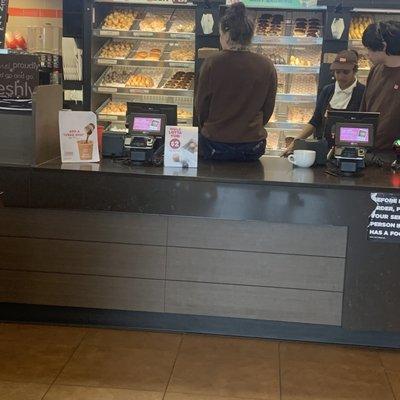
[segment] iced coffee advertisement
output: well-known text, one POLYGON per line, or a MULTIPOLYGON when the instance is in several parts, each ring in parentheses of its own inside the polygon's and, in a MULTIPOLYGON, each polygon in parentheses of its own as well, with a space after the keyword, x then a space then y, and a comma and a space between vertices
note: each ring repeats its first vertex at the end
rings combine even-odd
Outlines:
POLYGON ((60 111, 59 117, 60 140, 62 163, 75 162, 96 162, 100 161, 99 155, 97 129, 97 120, 96 115, 92 112, 70 111, 60 111))
POLYGON ((193 168, 197 168, 198 164, 198 128, 194 127, 177 126, 167 126, 166 129, 165 145, 164 166, 167 167, 193 168))

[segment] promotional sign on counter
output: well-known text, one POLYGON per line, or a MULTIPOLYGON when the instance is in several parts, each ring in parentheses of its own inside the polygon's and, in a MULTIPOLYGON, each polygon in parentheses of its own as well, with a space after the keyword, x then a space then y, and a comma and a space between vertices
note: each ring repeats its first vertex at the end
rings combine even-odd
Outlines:
POLYGON ((25 110, 30 111, 32 108, 32 98, 34 90, 39 84, 39 61, 37 56, 22 54, 3 54, 0 58, 0 109, 5 110, 25 110))
POLYGON ((64 163, 75 162, 96 162, 100 161, 98 144, 97 125, 97 118, 94 112, 74 111, 60 111, 59 116, 60 141, 62 162, 64 163))
POLYGON ((376 207, 370 217, 370 222, 368 226, 368 239, 372 241, 380 241, 396 243, 400 243, 400 195, 391 193, 371 193, 371 199, 376 203, 376 207))
POLYGON ((198 168, 198 128, 194 127, 178 126, 166 126, 165 144, 164 167, 198 168))

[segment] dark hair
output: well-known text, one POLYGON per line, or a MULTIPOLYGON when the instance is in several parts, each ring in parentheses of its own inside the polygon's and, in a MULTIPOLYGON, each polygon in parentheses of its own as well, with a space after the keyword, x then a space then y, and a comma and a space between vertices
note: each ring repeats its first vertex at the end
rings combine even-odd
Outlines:
POLYGON ((353 70, 356 74, 359 70, 359 64, 360 56, 358 51, 354 49, 350 49, 348 50, 352 52, 356 55, 357 61, 357 63, 354 68, 353 70))
POLYGON ((247 46, 251 43, 254 33, 255 25, 254 20, 250 18, 247 14, 246 8, 244 4, 240 2, 235 3, 228 8, 222 18, 220 23, 222 32, 229 32, 229 35, 232 42, 237 43, 243 46, 247 46))
POLYGON ((367 48, 373 51, 385 51, 385 44, 386 46, 386 54, 393 56, 400 56, 400 22, 393 21, 384 22, 376 23, 369 25, 364 32, 362 40, 363 45, 367 48))

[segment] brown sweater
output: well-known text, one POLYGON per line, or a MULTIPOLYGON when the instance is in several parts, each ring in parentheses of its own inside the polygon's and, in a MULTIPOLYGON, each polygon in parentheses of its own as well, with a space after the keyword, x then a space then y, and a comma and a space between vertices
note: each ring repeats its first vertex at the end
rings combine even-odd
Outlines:
POLYGON ((269 120, 274 110, 277 87, 277 74, 273 63, 266 57, 246 51, 222 51, 205 60, 201 70, 198 84, 196 100, 196 110, 199 120, 200 131, 205 137, 216 142, 231 143, 242 143, 259 141, 268 137, 264 127, 269 120))
POLYGON ((378 128, 375 139, 375 148, 378 150, 388 150, 392 149, 393 142, 400 137, 400 67, 394 68, 390 68, 383 65, 377 65, 372 69, 368 78, 367 85, 361 107, 361 111, 376 112, 381 112, 378 128))

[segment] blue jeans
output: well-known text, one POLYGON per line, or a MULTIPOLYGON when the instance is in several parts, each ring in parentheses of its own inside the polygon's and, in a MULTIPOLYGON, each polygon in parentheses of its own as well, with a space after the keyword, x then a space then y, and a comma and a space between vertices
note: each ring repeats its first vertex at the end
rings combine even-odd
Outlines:
POLYGON ((225 143, 212 141, 199 134, 199 140, 200 152, 204 159, 227 161, 254 161, 259 160, 260 157, 265 154, 266 143, 266 139, 257 142, 237 143, 225 143))

